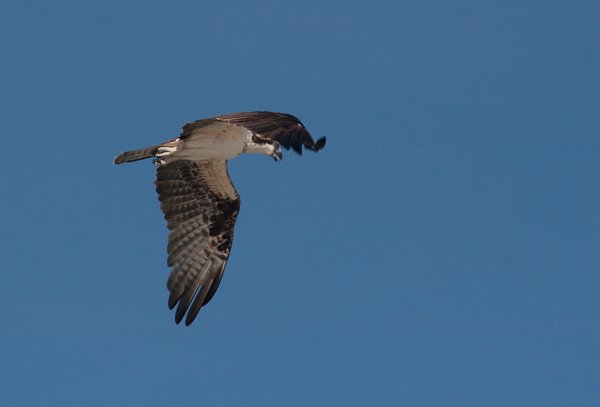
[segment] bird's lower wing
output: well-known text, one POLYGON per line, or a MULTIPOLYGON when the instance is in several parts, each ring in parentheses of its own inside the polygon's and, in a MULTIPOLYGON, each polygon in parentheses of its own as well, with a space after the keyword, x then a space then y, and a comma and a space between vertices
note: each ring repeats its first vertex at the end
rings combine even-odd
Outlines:
POLYGON ((158 168, 155 184, 170 234, 168 241, 168 266, 172 267, 167 284, 170 293, 169 302, 170 310, 179 303, 175 318, 178 324, 187 312, 186 325, 191 324, 202 306, 208 303, 218 288, 231 249, 234 225, 239 211, 240 198, 230 181, 225 160, 215 160, 198 161, 178 160, 158 168))

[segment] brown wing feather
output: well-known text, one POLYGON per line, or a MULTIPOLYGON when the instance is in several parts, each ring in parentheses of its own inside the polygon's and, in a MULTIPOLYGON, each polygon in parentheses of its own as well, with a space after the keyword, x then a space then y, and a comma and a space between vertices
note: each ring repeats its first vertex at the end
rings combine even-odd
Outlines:
POLYGON ((194 131, 203 128, 207 127, 216 122, 218 118, 205 118, 207 119, 202 119, 192 122, 185 124, 182 128, 182 133, 180 133, 180 138, 185 139, 192 135, 194 131))
POLYGON ((169 299, 169 306, 172 310, 179 302, 175 319, 178 324, 190 308, 185 323, 191 324, 202 306, 208 303, 216 291, 221 279, 231 249, 234 227, 240 207, 240 198, 230 180, 225 160, 208 160, 195 162, 184 160, 179 160, 158 168, 155 184, 170 234, 167 250, 169 255, 167 263, 172 269, 166 286, 171 293, 169 299))
POLYGON ((258 111, 256 112, 246 112, 217 116, 216 119, 234 124, 248 129, 261 137, 277 141, 287 149, 293 148, 298 154, 302 155, 302 146, 308 149, 316 152, 323 148, 327 139, 324 137, 315 142, 310 134, 298 118, 289 114, 273 112, 258 111))

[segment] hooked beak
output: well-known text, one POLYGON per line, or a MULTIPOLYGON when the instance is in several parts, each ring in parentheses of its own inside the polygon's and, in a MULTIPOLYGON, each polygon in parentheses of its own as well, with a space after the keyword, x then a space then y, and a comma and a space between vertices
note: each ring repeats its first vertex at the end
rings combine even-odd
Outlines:
POLYGON ((272 156, 276 162, 280 161, 282 159, 282 155, 281 150, 277 149, 279 150, 274 151, 272 156))

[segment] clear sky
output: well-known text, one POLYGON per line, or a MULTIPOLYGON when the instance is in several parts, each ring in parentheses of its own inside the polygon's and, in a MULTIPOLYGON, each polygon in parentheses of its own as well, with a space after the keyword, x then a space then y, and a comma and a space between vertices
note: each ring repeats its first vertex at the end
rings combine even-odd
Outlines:
POLYGON ((0 130, 2 138, 0 318, 0 405, 7 406, 576 406, 600 406, 600 3, 596 1, 218 1, 7 1, 0 2, 0 130), (217 294, 190 327, 175 324, 167 305, 166 227, 153 186, 155 167, 148 161, 116 166, 111 163, 116 154, 173 139, 187 121, 252 109, 286 112, 298 116, 315 138, 327 135, 327 146, 317 154, 285 151, 283 162, 252 154, 229 161, 230 175, 243 200, 230 259, 217 294))

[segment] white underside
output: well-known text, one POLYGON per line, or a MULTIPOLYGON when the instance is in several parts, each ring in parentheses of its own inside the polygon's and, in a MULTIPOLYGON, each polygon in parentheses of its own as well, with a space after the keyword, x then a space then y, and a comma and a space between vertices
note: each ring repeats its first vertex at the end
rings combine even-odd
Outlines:
POLYGON ((220 123, 218 122, 207 127, 196 130, 185 141, 181 141, 172 147, 159 147, 157 157, 160 157, 165 164, 179 159, 197 160, 216 159, 231 159, 240 155, 244 152, 244 148, 253 133, 245 128, 235 126, 228 123, 220 123))

